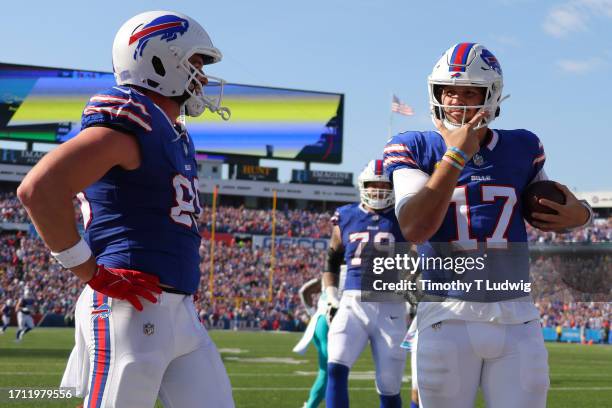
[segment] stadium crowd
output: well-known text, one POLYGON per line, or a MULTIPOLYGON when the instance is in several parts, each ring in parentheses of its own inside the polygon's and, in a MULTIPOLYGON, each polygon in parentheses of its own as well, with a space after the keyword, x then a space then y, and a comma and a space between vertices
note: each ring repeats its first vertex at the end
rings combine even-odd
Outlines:
MULTIPOLYGON (((232 329, 253 328, 268 330, 302 330, 308 317, 299 300, 298 291, 303 282, 320 275, 325 261, 325 250, 288 243, 277 247, 273 259, 269 248, 260 248, 248 241, 215 242, 214 258, 211 263, 211 242, 204 239, 200 247, 202 278, 197 304, 202 321, 209 327, 232 329)), ((609 255, 598 253, 587 256, 569 256, 563 255, 541 256, 532 258, 532 274, 535 298, 545 326, 608 328, 612 317, 610 303, 595 303, 609 300, 612 278, 612 265, 609 255)), ((0 305, 10 298, 16 302, 27 286, 36 298, 35 312, 41 315, 52 313, 71 315, 82 285, 71 273, 63 270, 49 254, 41 240, 24 232, 9 231, 0 235, 0 305)), ((303 210, 279 210, 276 215, 277 236, 321 238, 329 236, 331 230, 330 213, 319 213, 303 210)), ((269 235, 272 231, 272 211, 225 207, 220 207, 216 215, 216 232, 269 235)), ((543 233, 528 226, 530 241, 544 244, 608 242, 612 239, 612 219, 601 221, 585 230, 562 234, 543 233)), ((2 218, 0 223, 28 222, 25 212, 13 194, 3 194, 0 201, 2 218)), ((212 217, 210 208, 206 208, 202 217, 202 230, 210 230, 212 217)))

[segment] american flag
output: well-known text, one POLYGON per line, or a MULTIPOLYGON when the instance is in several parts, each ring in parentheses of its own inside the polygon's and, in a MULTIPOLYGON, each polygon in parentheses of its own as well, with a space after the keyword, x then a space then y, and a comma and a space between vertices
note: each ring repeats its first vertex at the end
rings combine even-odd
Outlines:
POLYGON ((391 108, 392 112, 395 112, 406 116, 410 116, 414 114, 414 113, 413 109, 409 106, 400 101, 398 97, 395 95, 393 95, 392 100, 391 108))

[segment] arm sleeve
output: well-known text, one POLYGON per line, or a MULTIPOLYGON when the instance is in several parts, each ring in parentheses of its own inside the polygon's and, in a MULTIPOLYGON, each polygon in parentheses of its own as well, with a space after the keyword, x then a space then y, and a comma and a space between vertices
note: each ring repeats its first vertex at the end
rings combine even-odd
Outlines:
POLYGON ((393 172, 393 182, 395 198, 395 209, 396 217, 398 217, 401 209, 405 203, 423 188, 431 176, 420 170, 411 168, 402 168, 393 172))

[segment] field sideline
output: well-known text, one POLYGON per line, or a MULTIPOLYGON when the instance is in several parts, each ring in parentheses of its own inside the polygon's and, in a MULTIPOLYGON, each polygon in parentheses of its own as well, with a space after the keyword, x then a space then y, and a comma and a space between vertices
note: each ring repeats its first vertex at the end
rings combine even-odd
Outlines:
MULTIPOLYGON (((211 335, 220 349, 232 383, 237 408, 301 407, 306 398, 316 372, 316 355, 313 346, 304 357, 290 352, 300 335, 296 333, 245 332, 213 331, 211 335)), ((60 401, 29 401, 11 402, 7 400, 7 389, 22 387, 58 387, 66 361, 73 344, 73 329, 37 329, 28 334, 21 343, 14 343, 15 328, 10 328, 0 339, 0 407, 75 407, 80 400, 60 401)), ((547 344, 551 369, 551 387, 547 406, 557 408, 583 408, 612 406, 612 346, 587 346, 564 344, 547 344)), ((350 382, 352 407, 375 407, 379 405, 373 382, 373 365, 368 351, 356 362, 350 382)), ((408 406, 410 370, 407 366, 404 386, 402 392, 404 406, 408 406)), ((485 407, 481 400, 477 407, 485 407)), ((207 398, 203 395, 203 407, 207 398)))

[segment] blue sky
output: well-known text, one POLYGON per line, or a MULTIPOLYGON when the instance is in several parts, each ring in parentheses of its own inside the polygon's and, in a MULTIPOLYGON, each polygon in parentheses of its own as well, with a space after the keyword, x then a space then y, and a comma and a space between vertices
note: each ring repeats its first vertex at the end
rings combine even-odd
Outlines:
MULTIPOLYGON (((7 2, 0 17, 0 35, 4 40, 0 61, 110 71, 111 67, 111 45, 116 31, 125 20, 140 12, 153 9, 171 9, 183 12, 200 21, 225 56, 222 62, 210 68, 209 72, 232 82, 346 93, 344 159, 341 166, 312 165, 317 168, 358 173, 365 163, 381 152, 389 133, 391 93, 395 93, 417 111, 414 117, 393 116, 392 131, 425 130, 432 127, 428 112, 426 78, 435 62, 446 49, 456 42, 473 41, 483 43, 496 55, 504 71, 504 91, 512 95, 502 106, 502 113, 492 127, 529 129, 541 137, 548 157, 546 167, 549 176, 579 191, 612 190, 612 107, 607 97, 612 95, 612 83, 608 75, 612 66, 612 0, 537 1, 533 0, 448 1, 368 0, 315 0, 296 2, 276 0, 188 1, 107 1, 101 2, 64 1, 60 2, 7 2)), ((281 178, 289 178, 289 168, 301 165, 265 161, 261 164, 281 167, 281 178)))

